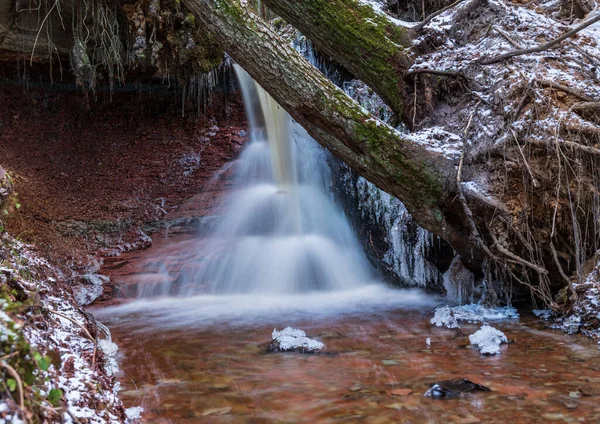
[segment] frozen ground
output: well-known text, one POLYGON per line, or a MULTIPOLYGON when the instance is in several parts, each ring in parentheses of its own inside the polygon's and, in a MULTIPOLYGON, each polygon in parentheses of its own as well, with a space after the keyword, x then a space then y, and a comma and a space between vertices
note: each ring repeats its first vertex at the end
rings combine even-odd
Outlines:
MULTIPOLYGON (((0 283, 8 289, 0 298, 0 354, 4 356, 6 363, 14 368, 22 379, 25 407, 46 422, 84 423, 123 423, 127 420, 121 403, 117 396, 119 385, 111 374, 116 364, 112 357, 116 352, 116 345, 101 339, 93 322, 89 320, 77 306, 70 289, 61 283, 60 273, 27 246, 3 233, 0 237, 0 257, 5 258, 0 264, 0 283), (27 371, 32 365, 34 371, 27 371)), ((23 418, 18 411, 19 388, 11 391, 11 396, 0 398, 0 423, 20 423, 23 418)))

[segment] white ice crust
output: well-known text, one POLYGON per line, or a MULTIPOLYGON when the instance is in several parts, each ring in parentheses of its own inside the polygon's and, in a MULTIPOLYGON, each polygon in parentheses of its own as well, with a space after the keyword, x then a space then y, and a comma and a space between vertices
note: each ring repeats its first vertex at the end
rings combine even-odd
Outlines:
POLYGON ((272 339, 277 341, 281 350, 292 350, 296 348, 303 348, 309 351, 319 350, 324 347, 324 343, 306 337, 306 333, 304 331, 290 327, 287 327, 279 332, 275 327, 272 333, 272 339))
POLYGON ((508 343, 508 339, 503 332, 485 324, 476 332, 468 337, 471 345, 478 346, 481 354, 493 355, 500 354, 500 345, 503 343, 508 343))

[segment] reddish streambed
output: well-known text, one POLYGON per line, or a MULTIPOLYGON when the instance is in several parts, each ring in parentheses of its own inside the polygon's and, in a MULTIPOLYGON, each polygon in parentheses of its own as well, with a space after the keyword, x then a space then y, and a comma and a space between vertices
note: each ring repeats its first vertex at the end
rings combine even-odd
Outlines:
MULTIPOLYGON (((238 318, 232 325, 212 316, 210 320, 183 323, 177 315, 161 317, 162 321, 147 319, 144 313, 133 312, 100 317, 111 329, 114 341, 119 345, 121 394, 126 406, 144 406, 143 420, 154 423, 239 422, 354 422, 461 423, 600 422, 600 358, 598 345, 584 338, 541 329, 542 324, 533 317, 493 324, 515 342, 503 346, 501 356, 482 357, 477 350, 468 346, 468 338, 479 326, 463 325, 464 336, 453 330, 433 328, 428 324, 430 306, 413 309, 399 309, 376 313, 371 309, 344 315, 326 314, 313 319, 297 313, 248 317, 248 325, 238 318), (257 347, 267 341, 273 328, 288 325, 302 328, 308 335, 324 342, 326 347, 322 354, 263 354, 257 347), (489 393, 481 392, 450 400, 433 400, 422 395, 434 381, 465 377, 491 388, 489 393)), ((149 267, 142 255, 119 269, 149 267)), ((184 317, 195 313, 192 305, 181 300, 184 317)), ((190 244, 183 243, 186 252, 190 253, 190 244)))
MULTIPOLYGON (((122 323, 111 327, 122 354, 120 363, 123 373, 119 378, 125 390, 121 395, 127 406, 142 405, 146 422, 332 422, 338 420, 375 423, 398 422, 474 423, 479 422, 600 422, 600 357, 596 346, 585 339, 534 330, 530 319, 498 325, 514 343, 502 348, 502 355, 495 357, 482 357, 476 349, 467 348, 468 340, 453 331, 429 328, 421 313, 397 311, 380 316, 357 316, 323 322, 298 322, 294 324, 326 343, 326 354, 262 354, 256 347, 266 341, 275 323, 252 328, 217 326, 195 330, 154 330, 138 332, 141 322, 131 326, 122 323), (490 387, 493 392, 476 394, 453 400, 435 400, 422 396, 432 381, 465 377, 490 387), (426 345, 426 337, 431 337, 431 346, 426 345)), ((475 332, 477 326, 464 326, 465 333, 475 332)))

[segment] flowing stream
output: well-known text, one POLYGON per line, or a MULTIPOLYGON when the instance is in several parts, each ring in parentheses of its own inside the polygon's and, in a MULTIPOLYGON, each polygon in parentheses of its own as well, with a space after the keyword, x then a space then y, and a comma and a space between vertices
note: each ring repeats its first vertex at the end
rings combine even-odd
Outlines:
POLYGON ((154 287, 147 287, 140 291, 141 297, 173 293, 180 295, 191 295, 201 293, 226 294, 236 293, 282 295, 313 291, 326 291, 355 289, 374 282, 373 272, 342 210, 334 201, 328 189, 331 180, 323 149, 257 84, 240 67, 236 67, 250 127, 250 139, 239 158, 228 171, 234 174, 234 189, 224 205, 225 214, 212 234, 206 239, 199 240, 197 248, 201 257, 198 266, 180 276, 175 287, 167 282, 154 287))
POLYGON ((467 335, 478 328, 469 324, 460 332, 429 327, 427 316, 441 300, 420 291, 392 289, 379 282, 344 215, 329 191, 331 180, 325 152, 242 69, 237 69, 249 123, 250 138, 240 157, 214 178, 228 172, 235 180, 234 189, 222 207, 223 215, 208 236, 157 239, 150 250, 125 254, 121 263, 103 271, 110 275, 126 272, 138 280, 138 299, 116 306, 93 310, 96 316, 109 325, 120 350, 119 375, 126 406, 144 406, 144 421, 156 423, 226 422, 230 423, 315 422, 417 423, 538 422, 600 422, 600 357, 597 346, 588 341, 537 329, 533 318, 497 324, 515 343, 502 347, 502 355, 487 358, 468 346, 467 335), (262 353, 257 346, 269 341, 273 327, 297 326, 326 344, 324 352, 311 355, 262 353), (432 382, 464 377, 490 387, 492 391, 445 401, 433 400, 422 395, 432 382))

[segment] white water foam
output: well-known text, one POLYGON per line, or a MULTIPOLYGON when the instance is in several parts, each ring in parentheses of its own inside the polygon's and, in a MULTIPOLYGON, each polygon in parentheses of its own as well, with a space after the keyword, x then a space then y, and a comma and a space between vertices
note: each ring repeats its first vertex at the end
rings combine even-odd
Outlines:
POLYGON ((367 284, 355 289, 340 291, 299 293, 283 295, 245 294, 213 295, 201 295, 189 297, 165 297, 149 299, 141 299, 125 304, 94 310, 94 315, 101 320, 113 325, 125 324, 139 331, 150 330, 157 327, 170 328, 204 328, 216 325, 245 326, 290 324, 305 321, 316 321, 348 315, 376 314, 399 309, 428 309, 435 305, 437 299, 417 289, 392 289, 380 284, 367 284))
POLYGON ((355 289, 375 280, 375 273, 360 246, 340 206, 336 204, 329 189, 331 182, 330 170, 324 158, 324 150, 258 85, 241 68, 236 67, 244 98, 251 136, 239 159, 229 168, 235 182, 233 191, 222 208, 226 212, 212 234, 197 243, 197 262, 183 271, 178 277, 166 279, 161 285, 141 285, 140 298, 168 294, 191 296, 201 294, 258 294, 267 295, 355 289))

